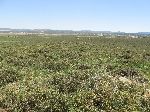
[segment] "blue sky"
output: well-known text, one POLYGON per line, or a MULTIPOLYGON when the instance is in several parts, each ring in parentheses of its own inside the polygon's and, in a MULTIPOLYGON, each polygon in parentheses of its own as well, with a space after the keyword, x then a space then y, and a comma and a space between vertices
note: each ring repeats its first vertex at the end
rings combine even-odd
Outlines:
POLYGON ((142 31, 146 32, 150 31, 150 0, 0 0, 0 27, 3 28, 37 28, 41 28, 69 30, 90 30, 111 31, 117 31, 134 32, 138 32, 142 31))

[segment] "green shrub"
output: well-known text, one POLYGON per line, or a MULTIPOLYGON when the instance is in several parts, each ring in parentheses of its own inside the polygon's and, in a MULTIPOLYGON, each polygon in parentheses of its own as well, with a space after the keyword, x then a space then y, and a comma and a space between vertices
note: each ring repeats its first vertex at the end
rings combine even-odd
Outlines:
MULTIPOLYGON (((150 112, 150 90, 149 79, 150 70, 149 55, 150 43, 149 39, 126 39, 116 38, 112 39, 102 38, 82 38, 78 39, 75 37, 64 36, 60 38, 54 37, 45 38, 41 37, 38 37, 34 36, 20 36, 13 39, 9 37, 12 41, 21 41, 13 44, 11 43, 5 43, 1 42, 0 47, 0 110, 3 109, 12 112, 130 112, 134 111, 139 112, 150 112)), ((5 40, 5 37, 0 37, 0 40, 5 40)))

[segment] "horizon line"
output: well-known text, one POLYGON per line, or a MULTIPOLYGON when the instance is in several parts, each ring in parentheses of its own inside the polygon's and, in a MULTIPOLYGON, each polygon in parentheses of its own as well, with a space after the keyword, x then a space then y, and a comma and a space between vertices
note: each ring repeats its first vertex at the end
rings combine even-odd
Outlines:
POLYGON ((150 33, 150 31, 144 31, 130 32, 123 31, 117 30, 119 31, 105 30, 97 30, 83 29, 78 30, 68 29, 57 29, 43 28, 15 28, 3 27, 1 28, 0 26, 0 30, 3 29, 13 29, 11 30, 16 29, 21 30, 22 29, 35 30, 52 30, 65 31, 87 31, 100 32, 110 32, 114 33, 112 32, 123 33, 150 33))

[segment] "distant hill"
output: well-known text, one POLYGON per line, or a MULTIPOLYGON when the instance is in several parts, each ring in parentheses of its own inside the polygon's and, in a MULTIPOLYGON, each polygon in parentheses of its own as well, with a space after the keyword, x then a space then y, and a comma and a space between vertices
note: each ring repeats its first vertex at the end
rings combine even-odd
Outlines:
POLYGON ((20 33, 18 34, 51 34, 66 35, 104 35, 108 36, 106 35, 110 36, 108 35, 123 36, 129 36, 127 35, 131 36, 131 35, 135 36, 139 35, 137 36, 141 35, 139 36, 150 36, 150 32, 146 32, 130 33, 123 32, 117 31, 119 32, 104 31, 100 31, 84 30, 77 31, 69 30, 59 30, 43 29, 18 29, 4 28, 0 28, 0 33, 4 33, 8 34, 6 33, 14 34, 12 33, 16 34, 20 33))

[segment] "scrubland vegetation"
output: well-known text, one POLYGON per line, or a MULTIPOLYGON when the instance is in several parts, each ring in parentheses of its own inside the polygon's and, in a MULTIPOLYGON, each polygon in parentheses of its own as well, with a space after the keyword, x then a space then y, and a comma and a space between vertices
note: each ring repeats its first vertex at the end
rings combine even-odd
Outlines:
POLYGON ((92 38, 69 36, 52 37, 46 36, 38 36, 1 36, 0 39, 0 109, 10 112, 133 112, 150 112, 150 87, 149 83, 150 75, 150 38, 133 39, 129 38, 92 38))

